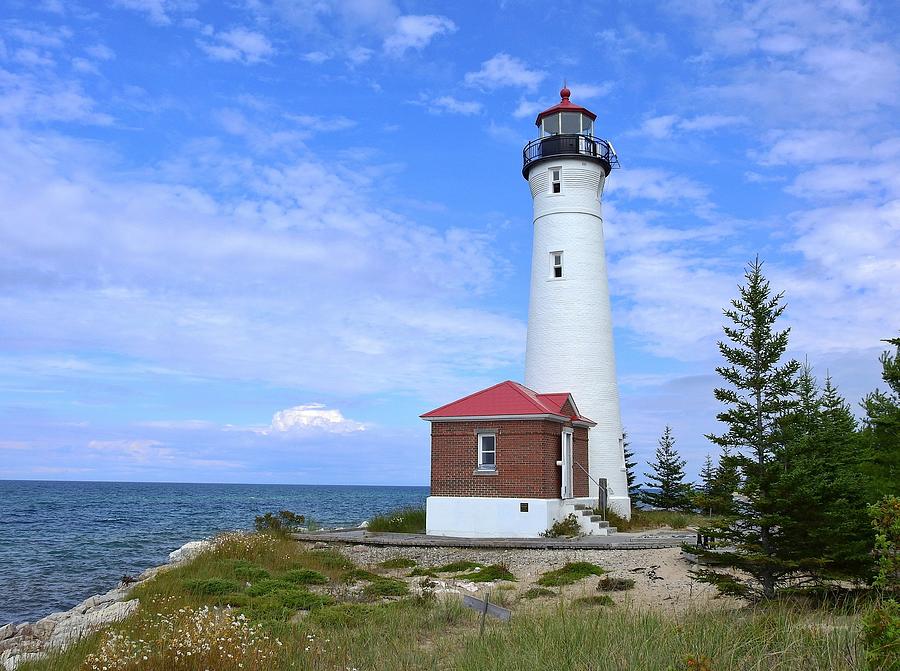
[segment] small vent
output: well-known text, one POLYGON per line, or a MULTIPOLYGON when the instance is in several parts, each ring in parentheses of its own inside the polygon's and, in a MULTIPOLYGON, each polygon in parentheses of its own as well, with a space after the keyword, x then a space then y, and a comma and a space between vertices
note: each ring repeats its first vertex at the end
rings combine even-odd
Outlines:
POLYGON ((537 196, 538 194, 547 192, 549 188, 549 175, 547 171, 543 170, 533 170, 529 182, 530 187, 533 198, 537 196))
POLYGON ((566 184, 567 188, 576 189, 582 189, 596 191, 599 189, 599 183, 600 176, 599 172, 578 168, 570 168, 566 174, 566 184))

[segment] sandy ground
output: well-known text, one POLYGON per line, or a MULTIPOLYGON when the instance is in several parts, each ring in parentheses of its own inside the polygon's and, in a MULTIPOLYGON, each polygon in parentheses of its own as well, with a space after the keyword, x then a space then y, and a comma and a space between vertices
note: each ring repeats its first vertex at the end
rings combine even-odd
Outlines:
MULTIPOLYGON (((430 547, 387 547, 360 545, 333 544, 360 565, 394 577, 405 577, 410 570, 386 570, 378 567, 379 562, 398 557, 414 559, 419 567, 431 567, 462 560, 469 560, 486 564, 503 564, 517 577, 517 583, 505 583, 503 602, 512 599, 533 586, 544 572, 562 567, 566 562, 587 561, 603 567, 611 577, 632 578, 636 587, 625 592, 609 592, 615 602, 632 606, 679 613, 689 609, 735 607, 741 604, 735 600, 716 598, 716 589, 692 580, 688 572, 694 565, 682 557, 681 549, 674 548, 634 550, 528 549, 506 549, 498 550, 430 547)), ((487 591, 496 594, 501 583, 474 583, 441 577, 438 581, 438 592, 480 595, 487 591)), ((600 594, 596 588, 600 577, 590 576, 572 585, 553 589, 570 598, 600 594)), ((410 585, 416 590, 422 578, 409 578, 410 585)))

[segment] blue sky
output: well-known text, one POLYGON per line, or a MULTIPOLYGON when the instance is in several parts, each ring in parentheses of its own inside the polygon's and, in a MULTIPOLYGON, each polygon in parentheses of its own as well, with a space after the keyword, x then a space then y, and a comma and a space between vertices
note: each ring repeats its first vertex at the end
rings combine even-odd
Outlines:
POLYGON ((606 186, 604 210, 624 424, 642 461, 668 422, 694 473, 710 447, 702 434, 715 429, 713 393, 722 308, 734 294, 745 263, 759 253, 776 288, 786 289, 793 354, 830 373, 852 403, 878 385, 880 341, 900 329, 900 52, 897 5, 849 0, 774 2, 486 2, 190 0, 8 0, 0 18, 0 478, 313 483, 427 484, 428 430, 419 413, 502 379, 522 379, 531 240, 531 201, 521 171, 521 149, 534 134, 533 115, 555 101, 564 78, 575 101, 597 112, 596 133, 613 141, 623 164, 606 186))

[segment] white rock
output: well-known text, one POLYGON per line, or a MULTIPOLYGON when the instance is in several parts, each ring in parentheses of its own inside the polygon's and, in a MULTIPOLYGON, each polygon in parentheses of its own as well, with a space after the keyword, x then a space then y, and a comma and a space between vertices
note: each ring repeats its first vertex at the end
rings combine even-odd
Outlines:
POLYGON ((4 640, 13 636, 16 632, 16 624, 10 623, 0 627, 0 640, 4 640))
POLYGON ((178 549, 169 554, 169 562, 176 563, 183 562, 193 558, 211 546, 211 542, 206 540, 188 542, 178 549))

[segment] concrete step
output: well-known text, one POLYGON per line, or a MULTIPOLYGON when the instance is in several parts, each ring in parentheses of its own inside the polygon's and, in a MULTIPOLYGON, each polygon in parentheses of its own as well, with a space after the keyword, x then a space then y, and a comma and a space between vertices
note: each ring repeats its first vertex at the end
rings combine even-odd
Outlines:
POLYGON ((609 527, 609 521, 603 520, 601 516, 597 515, 593 515, 590 519, 594 523, 598 525, 602 528, 609 527))
POLYGON ((591 510, 590 506, 586 504, 574 504, 574 508, 576 511, 580 511, 591 510))

